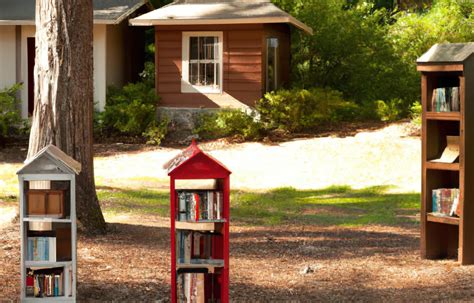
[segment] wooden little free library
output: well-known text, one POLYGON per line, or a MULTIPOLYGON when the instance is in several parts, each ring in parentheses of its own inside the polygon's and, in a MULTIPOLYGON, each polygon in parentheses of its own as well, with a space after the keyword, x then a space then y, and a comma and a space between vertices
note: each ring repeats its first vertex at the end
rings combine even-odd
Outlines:
POLYGON ((457 44, 436 44, 417 61, 417 68, 422 74, 422 185, 421 218, 421 257, 430 259, 455 258, 463 265, 474 264, 474 43, 459 43, 457 44))
POLYGON ((229 302, 229 196, 230 192, 229 177, 231 173, 225 166, 199 149, 194 141, 189 147, 165 165, 170 177, 171 231, 171 266, 172 302, 229 302))
POLYGON ((22 302, 37 301, 62 301, 76 301, 76 232, 77 228, 76 215, 76 176, 81 170, 80 164, 53 145, 49 145, 40 151, 18 171, 20 200, 21 266, 21 293, 20 298, 22 302))

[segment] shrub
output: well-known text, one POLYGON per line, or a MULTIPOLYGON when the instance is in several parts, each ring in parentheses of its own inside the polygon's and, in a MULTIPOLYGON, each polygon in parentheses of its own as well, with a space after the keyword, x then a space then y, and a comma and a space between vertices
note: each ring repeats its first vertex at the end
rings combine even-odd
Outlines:
POLYGON ((159 145, 163 142, 162 141, 166 136, 168 132, 168 128, 170 122, 168 118, 164 118, 159 124, 156 120, 151 123, 147 128, 143 135, 147 140, 146 144, 155 145, 159 145))
POLYGON ((23 84, 16 84, 11 87, 0 91, 0 143, 5 138, 14 135, 16 135, 22 132, 23 122, 21 118, 20 109, 20 101, 17 97, 17 93, 21 88, 23 84))
POLYGON ((126 135, 136 136, 141 135, 156 118, 156 104, 158 100, 154 90, 142 82, 132 84, 128 84, 121 88, 109 87, 107 93, 107 100, 104 113, 99 114, 96 118, 96 125, 107 132, 114 132, 126 135))
POLYGON ((202 138, 207 139, 219 138, 229 136, 242 136, 245 140, 259 138, 262 134, 262 129, 261 124, 257 121, 255 112, 248 114, 240 110, 234 109, 228 109, 224 110, 220 110, 212 113, 202 113, 198 119, 198 125, 194 132, 202 138))
POLYGON ((308 90, 304 89, 281 90, 279 91, 268 93, 258 102, 256 108, 262 122, 266 129, 280 129, 292 132, 312 129, 324 123, 352 120, 357 116, 359 107, 353 103, 344 101, 341 93, 330 89, 320 88, 313 88, 308 90))

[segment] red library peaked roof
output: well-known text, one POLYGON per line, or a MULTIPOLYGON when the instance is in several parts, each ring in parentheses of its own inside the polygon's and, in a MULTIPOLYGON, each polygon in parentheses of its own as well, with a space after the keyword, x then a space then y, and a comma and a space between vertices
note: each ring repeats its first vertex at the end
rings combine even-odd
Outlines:
POLYGON ((213 157, 203 152, 199 147, 193 138, 191 145, 184 150, 179 154, 166 163, 164 164, 163 168, 167 170, 169 175, 178 168, 185 165, 190 162, 194 159, 200 157, 198 156, 203 156, 209 160, 213 162, 219 166, 230 174, 232 172, 228 168, 219 161, 213 157))

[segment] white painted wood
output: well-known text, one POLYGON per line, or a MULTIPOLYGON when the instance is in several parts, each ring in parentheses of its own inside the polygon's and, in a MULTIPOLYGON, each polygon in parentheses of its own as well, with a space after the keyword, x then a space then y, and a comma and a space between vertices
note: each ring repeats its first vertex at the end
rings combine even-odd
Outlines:
POLYGON ((16 35, 15 26, 0 26, 0 66, 2 67, 0 71, 0 91, 7 87, 10 87, 16 83, 16 35))
POLYGON ((77 293, 76 288, 77 278, 77 236, 76 201, 76 179, 72 169, 70 174, 60 171, 56 174, 50 173, 41 173, 44 169, 43 165, 51 166, 52 163, 58 166, 65 166, 63 161, 56 160, 54 161, 43 161, 45 158, 37 157, 29 164, 29 168, 34 167, 40 174, 32 174, 29 169, 22 171, 29 171, 26 175, 19 172, 18 177, 19 182, 20 218, 21 252, 21 262, 20 266, 21 274, 21 291, 20 298, 22 302, 75 302, 77 293), (29 222, 40 222, 67 223, 71 224, 71 261, 64 262, 30 261, 26 261, 27 243, 27 232, 29 222), (40 184, 51 183, 51 181, 70 181, 70 201, 65 201, 65 203, 70 203, 70 217, 65 219, 52 218, 48 217, 27 217, 26 212, 25 182, 31 181, 40 184), (65 278, 69 277, 69 270, 71 270, 72 278, 72 283, 68 286, 70 279, 65 279, 65 289, 69 287, 72 291, 72 297, 54 297, 42 298, 26 297, 26 268, 34 267, 63 267, 65 278))

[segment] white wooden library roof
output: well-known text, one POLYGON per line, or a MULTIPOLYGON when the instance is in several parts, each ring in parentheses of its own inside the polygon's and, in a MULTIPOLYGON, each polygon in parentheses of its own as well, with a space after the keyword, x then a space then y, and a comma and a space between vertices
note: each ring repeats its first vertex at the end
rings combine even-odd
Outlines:
POLYGON ((141 26, 164 25, 191 25, 214 24, 231 24, 288 23, 310 34, 313 34, 313 29, 273 4, 268 0, 223 0, 219 1, 213 0, 178 0, 168 5, 130 20, 130 25, 141 26))
POLYGON ((67 172, 75 174, 79 174, 81 171, 81 164, 65 153, 61 149, 51 144, 41 150, 33 157, 25 161, 25 165, 16 173, 21 174, 29 173, 32 171, 40 171, 44 169, 48 169, 51 164, 54 164, 58 167, 64 172, 67 172), (38 163, 39 165, 34 165, 38 163))
POLYGON ((416 61, 420 64, 433 63, 461 63, 465 61, 474 54, 474 42, 470 42, 468 43, 454 43, 436 44, 433 46, 424 54, 416 61))

